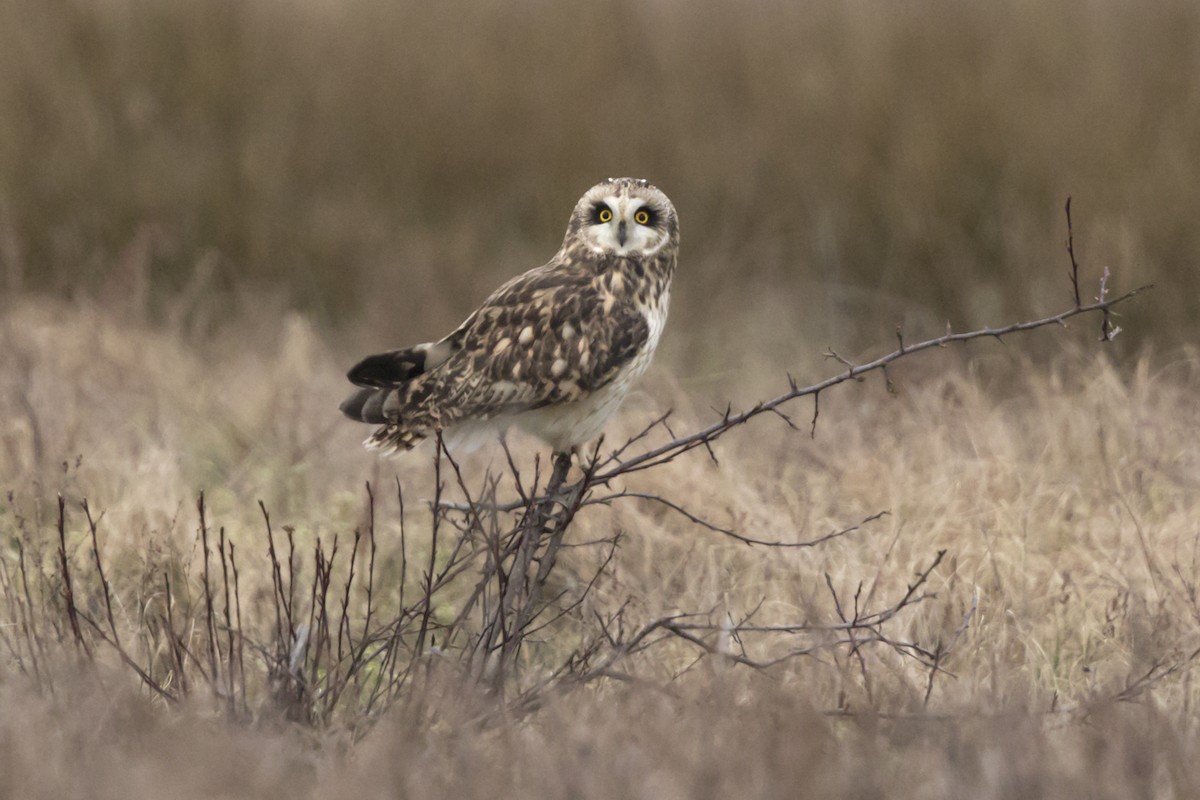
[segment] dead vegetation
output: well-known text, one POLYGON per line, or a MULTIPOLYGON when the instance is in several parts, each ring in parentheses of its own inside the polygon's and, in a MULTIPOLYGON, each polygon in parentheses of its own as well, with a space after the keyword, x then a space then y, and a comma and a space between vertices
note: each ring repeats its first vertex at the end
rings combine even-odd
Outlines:
POLYGON ((1197 9, 1181 1, 1131 11, 1101 0, 1078 10, 1032 2, 993 10, 934 1, 884 9, 778 4, 765 16, 728 3, 618 5, 631 24, 612 26, 599 8, 533 2, 535 24, 511 28, 502 5, 463 15, 405 3, 15 3, 0 12, 0 510, 0 796, 578 796, 1192 797, 1197 793, 1194 664, 1200 644, 1200 465, 1195 273, 1197 9), (335 415, 348 353, 453 325, 485 286, 544 257, 555 245, 564 203, 613 166, 613 126, 595 124, 596 107, 642 134, 622 143, 620 170, 647 174, 671 192, 685 220, 685 256, 663 353, 599 446, 569 469, 526 440, 461 461, 436 448, 385 462, 358 447, 362 431, 335 415), (1064 255, 1061 198, 1071 190, 1081 200, 1064 255), (1125 288, 1153 281, 1158 291, 1127 305, 1125 288))
MULTIPOLYGON (((509 789, 605 796, 612 792, 693 795, 703 786, 759 786, 769 796, 801 781, 833 792, 871 791, 895 780, 915 797, 929 790, 1015 796, 1032 788, 1094 794, 1099 775, 1125 789, 1152 779, 1180 797, 1195 783, 1184 761, 1200 616, 1193 576, 1200 539, 1190 525, 1197 462, 1185 442, 1200 424, 1189 394, 1196 388, 1195 360, 1125 374, 1100 353, 1059 357, 1047 373, 1024 362, 987 368, 950 350, 938 368, 893 374, 920 352, 1067 325, 1060 336, 1079 339, 1075 318, 1090 315, 1111 339, 1113 306, 1133 296, 1103 296, 1053 316, 910 343, 900 333, 892 354, 858 365, 830 354, 844 368, 824 381, 708 423, 643 400, 623 423, 629 427, 621 446, 599 444, 579 466, 560 459, 546 470, 525 442, 490 463, 459 464, 444 448, 399 463, 389 479, 376 474, 363 488, 324 465, 291 486, 294 523, 281 521, 264 501, 251 514, 233 494, 183 505, 183 483, 172 482, 174 495, 92 468, 83 455, 39 476, 3 506, 8 544, 0 554, 7 705, 45 730, 72 731, 90 713, 113 734, 84 744, 87 758, 122 758, 146 736, 155 742, 133 758, 147 771, 146 788, 136 790, 120 772, 98 785, 113 796, 161 785, 161 759, 181 758, 191 745, 214 763, 214 772, 191 773, 184 791, 201 795, 220 786, 261 786, 253 774, 274 775, 257 795, 294 792, 293 768, 318 775, 317 787, 441 796, 505 784, 505 768, 536 772, 509 789), (238 747, 269 747, 261 768, 243 760, 229 773, 215 767, 226 747, 191 725, 219 725, 238 747), (631 765, 622 779, 581 771, 575 747, 631 765), (880 380, 818 407, 817 398, 877 371, 880 380), (1019 381, 1008 401, 987 390, 987 381, 1019 381), (947 772, 906 776, 905 757, 947 772), (847 773, 817 763, 876 759, 847 773), (104 509, 95 498, 116 478, 120 492, 104 509), (794 401, 810 398, 810 420, 797 425, 794 401)), ((151 343, 141 351, 180 364, 183 343, 84 312, 41 318, 42 303, 17 306, 6 317, 9 353, 36 361, 38 341, 52 370, 70 349, 103 339, 151 343)), ((62 432, 42 430, 46 407, 39 381, 9 387, 27 436, 10 435, 8 453, 33 468, 62 432)), ((296 419, 294 447, 270 447, 278 469, 296 452, 317 465, 345 443, 296 419)), ((132 444, 147 462, 169 457, 170 429, 78 433, 132 444)), ((32 772, 9 728, 12 786, 51 794, 70 786, 75 764, 56 783, 32 772)), ((99 413, 138 412, 139 386, 111 396, 99 413)), ((197 392, 188 401, 203 406, 215 400, 197 392)))

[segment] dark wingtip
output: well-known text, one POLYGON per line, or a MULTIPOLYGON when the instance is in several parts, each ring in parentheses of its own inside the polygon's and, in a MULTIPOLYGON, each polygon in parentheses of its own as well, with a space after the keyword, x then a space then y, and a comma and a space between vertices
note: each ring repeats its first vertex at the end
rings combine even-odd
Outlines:
POLYGON ((371 388, 392 388, 422 372, 425 364, 425 353, 419 349, 396 351, 369 356, 365 358, 349 370, 347 377, 355 385, 371 388))

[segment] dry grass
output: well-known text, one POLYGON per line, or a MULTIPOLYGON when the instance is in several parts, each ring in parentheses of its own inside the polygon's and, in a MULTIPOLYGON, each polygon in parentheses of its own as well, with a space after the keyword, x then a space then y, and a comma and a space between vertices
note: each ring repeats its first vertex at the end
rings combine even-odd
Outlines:
MULTIPOLYGON (((0 448, 0 796, 581 796, 1194 797, 1199 790, 1192 664, 1199 645, 1200 363, 1195 352, 1197 213, 1200 13, 1192 3, 969 6, 928 0, 903 6, 670 4, 571 7, 531 0, 518 27, 502 4, 450 11, 392 3, 12 2, 0 16, 0 448), (369 530, 364 482, 376 487, 374 614, 388 620, 430 556, 432 453, 383 462, 358 447, 364 431, 336 416, 344 367, 363 349, 419 338, 456 322, 496 280, 546 257, 579 190, 612 171, 647 174, 672 195, 684 220, 685 255, 664 352, 608 434, 616 442, 673 406, 676 432, 786 387, 785 370, 813 380, 836 369, 819 355, 831 343, 847 356, 890 349, 898 322, 909 338, 1066 308, 1061 201, 1071 191, 1090 295, 1101 263, 1112 264, 1120 288, 1156 280, 1162 288, 1126 309, 1128 334, 1101 349, 1092 323, 908 359, 894 367, 895 398, 876 379, 823 394, 816 439, 765 416, 686 459, 622 479, 626 489, 665 496, 711 522, 763 539, 808 540, 886 510, 887 516, 810 550, 748 548, 648 500, 582 508, 553 576, 559 605, 579 604, 527 648, 503 701, 424 651, 414 681, 370 707, 373 662, 316 716, 282 697, 270 657, 276 604, 260 499, 270 512, 277 543, 297 542, 301 614, 308 614, 314 545, 340 539, 329 606, 337 618, 354 532, 369 530), (614 674, 514 703, 618 612, 627 633, 668 614, 700 612, 699 621, 830 624, 849 608, 887 609, 944 549, 919 600, 882 626, 887 640, 852 649, 827 633, 707 635, 713 656, 675 636, 622 660, 614 674), (220 628, 220 681, 210 681, 197 495, 204 490, 208 533, 236 546, 246 681, 220 628), (81 501, 89 502, 122 647, 180 702, 159 698, 94 633, 71 634, 56 517, 65 498, 64 550, 79 612, 104 624, 108 610, 81 501), (759 661, 815 647, 762 671, 730 663, 742 651, 759 661), (596 542, 621 534, 610 564, 596 542), (402 555, 397 480, 407 498, 402 555)), ((346 613, 359 626, 367 606, 365 541, 346 613)), ((492 451, 462 464, 472 492, 501 459, 492 451)), ((443 625, 463 596, 454 589, 430 613, 443 625)), ((521 441, 513 454, 528 476, 538 448, 521 441)), ((312 676, 330 686, 340 668, 325 659, 312 676)))
MULTIPOLYGON (((253 501, 267 500, 277 533, 292 524, 307 576, 312 543, 364 525, 363 479, 387 487, 396 474, 407 491, 409 558, 428 552, 430 454, 383 464, 356 448, 357 428, 327 422, 341 383, 326 344, 297 316, 280 325, 278 342, 246 334, 216 362, 172 332, 119 322, 91 307, 32 300, 9 306, 4 319, 6 376, 24 362, 38 365, 25 379, 5 383, 4 483, 14 492, 3 506, 5 580, 11 587, 24 549, 45 650, 38 684, 21 652, 19 603, 5 600, 4 781, 22 796, 63 796, 86 785, 91 796, 141 796, 168 788, 181 796, 330 794, 481 795, 485 792, 691 797, 739 790, 780 797, 801 784, 834 795, 1119 796, 1150 786, 1154 796, 1186 796, 1194 791, 1191 656, 1200 643, 1200 609, 1196 601, 1198 431, 1196 358, 1144 359, 1120 368, 1102 353, 1071 350, 1078 331, 1059 333, 1069 351, 1047 367, 993 343, 935 354, 896 373, 898 398, 873 383, 843 387, 825 398, 815 441, 774 419, 757 421, 718 444, 719 467, 702 454, 626 479, 629 488, 669 496, 710 520, 762 538, 806 540, 886 508, 890 516, 812 550, 749 549, 648 502, 585 508, 569 534, 576 544, 623 532, 615 558, 582 607, 527 659, 526 685, 539 681, 595 622, 622 607, 629 628, 684 610, 716 623, 752 612, 758 624, 837 621, 826 577, 845 603, 861 584, 864 609, 884 609, 942 548, 948 553, 929 579, 932 596, 898 616, 886 631, 895 640, 950 647, 930 688, 929 667, 886 646, 828 648, 759 672, 667 643, 621 663, 626 679, 550 695, 532 715, 496 716, 496 700, 464 690, 451 671, 368 725, 353 692, 311 733, 286 721, 264 682, 268 664, 250 653, 247 683, 232 720, 198 679, 182 709, 157 700, 98 643, 98 672, 78 670, 60 595, 54 496, 68 499, 67 542, 79 607, 102 622, 105 609, 79 499, 102 517, 99 537, 124 646, 174 690, 179 678, 151 621, 163 608, 162 575, 172 576, 177 628, 194 652, 203 653, 204 616, 194 492, 207 487, 212 537, 220 525, 237 548, 245 631, 264 642, 273 623, 264 528, 253 501), (304 363, 304 391, 282 399, 250 384, 283 385, 282 375, 304 363)), ((378 502, 378 613, 386 614, 398 581, 398 512, 393 498, 378 502)), ((685 396, 661 368, 613 429, 631 431, 663 408, 658 396, 685 396)), ((600 549, 582 547, 563 555, 559 580, 570 598, 600 561, 600 549)), ((822 638, 745 635, 747 654, 764 659, 822 638)), ((691 427, 710 414, 684 410, 676 426, 691 427)), ((516 457, 528 469, 535 448, 521 446, 516 457)), ((476 480, 486 465, 472 461, 465 469, 476 480)), ((352 599, 362 619, 361 581, 352 599)))

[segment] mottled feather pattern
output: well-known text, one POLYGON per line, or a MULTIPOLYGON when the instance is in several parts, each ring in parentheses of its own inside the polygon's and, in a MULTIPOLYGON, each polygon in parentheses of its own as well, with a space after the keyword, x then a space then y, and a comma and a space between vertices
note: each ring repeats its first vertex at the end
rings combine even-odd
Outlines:
MULTIPOLYGON (((594 186, 577 205, 562 248, 549 263, 510 280, 491 295, 458 329, 444 340, 366 358, 349 372, 350 380, 363 387, 341 406, 349 417, 383 425, 365 443, 370 447, 396 451, 409 449, 437 430, 452 433, 456 425, 496 419, 514 422, 547 439, 556 450, 568 449, 595 435, 651 359, 666 317, 670 282, 676 266, 678 227, 673 207, 662 193, 642 182, 623 179, 594 186), (653 252, 614 250, 587 234, 596 202, 623 207, 622 195, 608 192, 624 192, 649 199, 629 203, 634 209, 648 209, 653 201, 656 226, 645 225, 644 240, 657 244, 653 252)), ((603 222, 589 227, 603 230, 603 222)))

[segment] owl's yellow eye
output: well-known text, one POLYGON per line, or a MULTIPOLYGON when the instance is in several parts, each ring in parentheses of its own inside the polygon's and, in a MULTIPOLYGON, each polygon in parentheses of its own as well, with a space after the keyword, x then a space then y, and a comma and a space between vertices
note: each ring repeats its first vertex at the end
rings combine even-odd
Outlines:
POLYGON ((649 213, 644 209, 643 209, 636 212, 634 218, 637 223, 641 225, 645 225, 649 223, 650 219, 649 213))
POLYGON ((601 223, 606 223, 612 220, 612 214, 611 210, 606 207, 600 209, 598 214, 598 218, 601 223))

